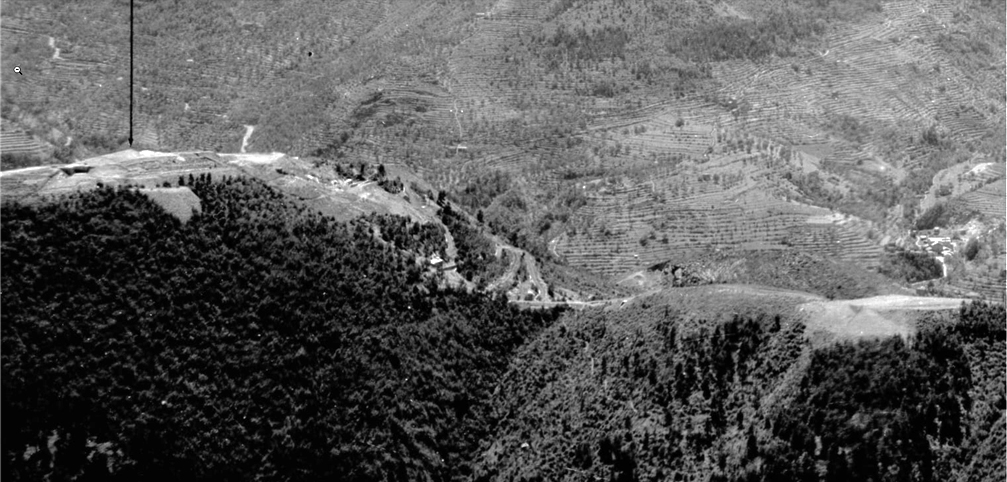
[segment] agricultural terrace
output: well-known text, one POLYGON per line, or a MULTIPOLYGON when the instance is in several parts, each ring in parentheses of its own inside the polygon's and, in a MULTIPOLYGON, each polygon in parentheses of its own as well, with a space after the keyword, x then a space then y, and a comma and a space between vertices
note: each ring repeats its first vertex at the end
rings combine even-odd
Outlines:
MULTIPOLYGON (((548 251, 580 267, 609 275, 709 248, 805 249, 871 268, 881 252, 873 239, 895 236, 921 212, 918 198, 931 189, 935 173, 959 163, 1003 158, 1003 41, 998 6, 979 2, 909 1, 793 2, 784 9, 763 2, 741 1, 726 5, 615 0, 538 2, 527 0, 449 2, 356 0, 336 3, 302 0, 284 4, 250 1, 200 11, 188 3, 143 5, 138 12, 138 49, 159 53, 143 56, 138 67, 138 141, 167 148, 238 152, 246 141, 255 150, 314 156, 321 163, 403 164, 432 185, 458 198, 513 244, 538 257, 548 251), (853 215, 825 224, 806 221, 835 211, 853 215), (476 186, 492 176, 501 181, 482 193, 476 186), (250 139, 245 139, 246 125, 256 126, 250 139)), ((118 140, 107 136, 124 130, 126 98, 110 87, 124 77, 124 13, 105 5, 15 4, 4 10, 5 58, 36 55, 65 73, 45 77, 52 85, 4 84, 4 93, 29 99, 3 114, 23 126, 36 122, 72 132, 93 124, 105 136, 80 143, 106 146, 118 140), (115 29, 100 23, 77 25, 108 10, 115 29), (45 111, 55 118, 40 123, 38 113, 45 111)), ((995 197, 984 188, 966 194, 995 215, 995 197)))
MULTIPOLYGON (((347 127, 342 120, 371 93, 365 82, 386 76, 408 78, 426 75, 428 83, 436 84, 438 72, 444 71, 449 46, 456 45, 467 34, 457 20, 470 21, 478 6, 414 1, 389 4, 368 0, 333 3, 305 0, 297 3, 245 2, 232 6, 185 3, 136 6, 136 137, 145 147, 179 151, 196 147, 226 152, 238 152, 245 125, 257 125, 254 142, 260 150, 277 150, 301 154, 325 147, 347 127), (378 70, 390 65, 398 66, 400 72, 378 70)), ((47 112, 46 124, 83 135, 114 136, 128 129, 128 96, 123 95, 129 49, 128 10, 108 2, 69 5, 52 2, 13 2, 5 5, 3 30, 5 61, 20 62, 42 72, 32 80, 14 79, 4 85, 5 99, 17 99, 16 106, 3 117, 29 123, 41 112, 47 112), (46 59, 38 66, 34 59, 46 59)))
POLYGON ((575 266, 611 275, 670 259, 679 260, 708 249, 803 249, 846 260, 865 267, 875 267, 881 248, 865 237, 871 223, 848 216, 833 216, 831 211, 790 200, 794 189, 776 173, 790 164, 772 155, 715 154, 706 162, 686 161, 674 167, 648 169, 649 180, 626 176, 581 182, 588 203, 575 213, 571 229, 554 243, 555 252, 575 266))

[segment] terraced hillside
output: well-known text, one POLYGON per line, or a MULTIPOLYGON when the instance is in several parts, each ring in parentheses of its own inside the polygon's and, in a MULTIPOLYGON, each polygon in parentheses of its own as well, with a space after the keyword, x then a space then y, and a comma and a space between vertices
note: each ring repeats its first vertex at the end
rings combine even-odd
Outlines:
MULTIPOLYGON (((925 195, 939 189, 934 176, 977 163, 1003 164, 1005 119, 1003 4, 988 1, 792 2, 692 0, 669 5, 633 0, 514 0, 447 2, 424 0, 325 2, 304 0, 279 4, 258 1, 220 2, 201 10, 187 3, 142 6, 138 9, 137 138, 142 145, 167 150, 281 150, 295 156, 314 155, 333 163, 402 164, 439 189, 458 196, 491 174, 507 174, 508 184, 469 209, 484 211, 486 224, 519 249, 611 278, 662 261, 681 260, 707 250, 804 250, 870 269, 878 265, 882 241, 897 239, 928 206, 925 195), (248 139, 245 126, 256 126, 248 139)), ((4 62, 20 62, 43 74, 3 84, 4 118, 54 145, 68 142, 75 155, 122 148, 125 125, 125 13, 114 1, 75 5, 14 1, 3 10, 4 62)), ((978 175, 988 184, 962 198, 1002 217, 1002 171, 996 168, 978 175)))
POLYGON ((873 223, 806 204, 788 198, 801 195, 788 180, 779 176, 778 172, 794 165, 773 155, 732 154, 712 156, 711 160, 687 161, 670 168, 653 168, 647 181, 624 177, 620 181, 583 182, 587 204, 576 213, 572 230, 555 242, 555 251, 573 265, 608 274, 616 274, 634 266, 644 266, 665 260, 682 261, 699 252, 714 249, 802 249, 852 262, 866 268, 875 267, 882 248, 864 236, 873 223))
MULTIPOLYGON (((884 234, 895 236, 900 215, 911 218, 915 197, 930 187, 930 175, 963 153, 991 148, 1001 158, 1002 93, 991 88, 999 60, 982 52, 1002 51, 1002 43, 979 45, 975 29, 1003 29, 967 11, 976 5, 926 4, 884 3, 865 16, 845 20, 817 38, 817 47, 755 62, 741 57, 710 62, 709 80, 717 89, 693 89, 683 80, 672 96, 660 96, 651 72, 661 70, 653 60, 644 68, 618 55, 597 59, 581 50, 597 37, 576 38, 560 68, 550 67, 534 50, 543 37, 563 45, 562 24, 572 29, 601 22, 649 25, 645 12, 632 3, 574 2, 548 9, 500 1, 501 20, 480 23, 474 36, 485 36, 487 49, 471 52, 471 72, 458 72, 460 83, 496 90, 474 116, 503 116, 499 103, 525 113, 525 127, 545 126, 547 138, 439 168, 452 173, 437 179, 464 186, 464 173, 497 169, 554 192, 571 184, 582 189, 587 201, 559 231, 554 222, 543 242, 573 265, 611 275, 666 258, 681 258, 705 248, 795 248, 844 259, 868 268, 876 266, 884 234), (542 31, 499 54, 507 65, 494 71, 489 61, 503 31, 526 32, 529 21, 538 20, 542 31), (855 215, 831 228, 807 222, 800 217, 828 212, 794 210, 789 198, 855 215), (613 80, 617 92, 587 94, 600 78, 613 80), (978 73, 961 63, 979 58, 991 61, 978 73), (951 47, 964 42, 977 49, 965 57, 951 47), (566 112, 565 106, 577 106, 587 117, 566 112), (520 97, 510 91, 521 86, 520 97)), ((624 50, 655 55, 633 38, 624 50)), ((686 70, 664 66, 681 80, 690 78, 686 70)))
MULTIPOLYGON (((384 74, 373 67, 394 64, 409 73, 399 77, 412 85, 420 68, 435 82, 437 53, 463 32, 451 24, 463 15, 467 20, 474 6, 459 8, 427 2, 399 2, 395 6, 364 0, 334 4, 307 0, 296 5, 267 2, 192 3, 152 6, 143 4, 136 7, 136 121, 145 147, 177 150, 204 148, 219 151, 239 151, 243 124, 262 124, 257 133, 261 149, 281 149, 302 154, 326 145, 356 103, 370 93, 361 84, 384 74), (411 62, 401 56, 415 56, 411 62)), ((5 81, 4 99, 11 104, 3 117, 26 124, 40 121, 80 139, 89 136, 116 136, 128 130, 128 101, 129 9, 114 1, 71 5, 60 2, 13 2, 4 6, 5 65, 22 65, 28 75, 5 81)))
POLYGON ((961 198, 967 205, 977 210, 985 216, 993 220, 1007 218, 1007 205, 1003 202, 1007 196, 1007 184, 1005 184, 1005 179, 1002 177, 991 182, 980 188, 962 195, 961 198))

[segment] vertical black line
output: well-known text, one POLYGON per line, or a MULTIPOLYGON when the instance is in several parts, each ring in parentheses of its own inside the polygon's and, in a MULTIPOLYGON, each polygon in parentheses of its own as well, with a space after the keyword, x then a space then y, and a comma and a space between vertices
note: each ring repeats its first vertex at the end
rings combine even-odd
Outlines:
POLYGON ((134 102, 133 93, 134 89, 133 84, 133 50, 134 46, 133 11, 134 1, 130 0, 130 87, 129 136, 129 143, 132 147, 133 139, 133 114, 134 102))

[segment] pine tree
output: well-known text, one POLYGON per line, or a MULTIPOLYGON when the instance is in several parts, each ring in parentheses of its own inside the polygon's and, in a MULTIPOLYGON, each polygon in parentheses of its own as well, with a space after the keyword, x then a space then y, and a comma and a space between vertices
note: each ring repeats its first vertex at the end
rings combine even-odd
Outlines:
POLYGON ((754 429, 749 425, 746 448, 746 458, 749 460, 755 459, 758 455, 758 445, 756 437, 754 433, 754 429))

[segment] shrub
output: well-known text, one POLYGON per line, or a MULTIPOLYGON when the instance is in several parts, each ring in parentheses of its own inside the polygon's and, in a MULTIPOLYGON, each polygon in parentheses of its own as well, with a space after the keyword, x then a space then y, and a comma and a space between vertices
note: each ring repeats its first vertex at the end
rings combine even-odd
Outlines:
POLYGON ((977 238, 973 237, 967 243, 964 249, 963 253, 967 260, 970 261, 974 260, 978 254, 980 249, 980 244, 977 238))
POLYGON ((45 163, 45 158, 36 154, 22 153, 15 153, 5 152, 0 155, 0 169, 5 170, 21 169, 21 168, 37 166, 45 163))
POLYGON ((936 204, 924 212, 916 221, 915 225, 917 230, 925 230, 940 226, 945 227, 954 224, 966 223, 970 220, 980 215, 979 212, 959 202, 944 202, 936 204))
POLYGON ((887 253, 883 256, 879 272, 893 279, 912 283, 942 277, 943 269, 940 263, 927 253, 900 250, 893 253, 887 253))

